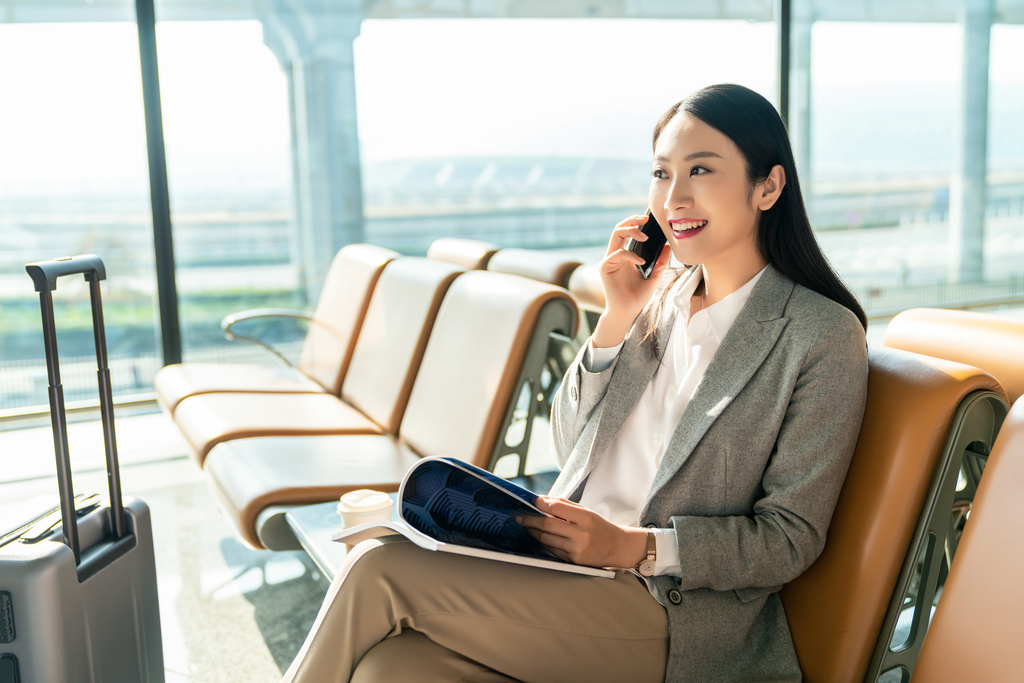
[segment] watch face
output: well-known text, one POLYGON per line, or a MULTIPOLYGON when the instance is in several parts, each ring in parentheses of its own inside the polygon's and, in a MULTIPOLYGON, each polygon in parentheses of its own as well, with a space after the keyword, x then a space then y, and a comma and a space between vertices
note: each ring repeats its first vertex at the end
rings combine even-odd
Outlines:
POLYGON ((638 566, 638 571, 641 575, 646 576, 653 576, 655 569, 655 560, 643 560, 638 566))

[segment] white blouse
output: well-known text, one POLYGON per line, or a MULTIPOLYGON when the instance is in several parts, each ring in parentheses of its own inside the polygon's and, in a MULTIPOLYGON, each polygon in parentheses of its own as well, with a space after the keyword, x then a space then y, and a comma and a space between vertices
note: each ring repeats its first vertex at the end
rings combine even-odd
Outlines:
MULTIPOLYGON (((580 503, 620 526, 637 526, 656 474, 679 421, 713 357, 764 271, 760 271, 743 286, 720 301, 690 316, 691 297, 704 276, 702 265, 699 271, 679 286, 670 296, 679 313, 675 318, 661 363, 641 397, 608 448, 587 479, 580 503)), ((657 552, 655 575, 680 574, 679 551, 674 529, 655 529, 657 552)), ((582 362, 588 371, 598 373, 609 367, 623 345, 595 349, 589 340, 582 362)))

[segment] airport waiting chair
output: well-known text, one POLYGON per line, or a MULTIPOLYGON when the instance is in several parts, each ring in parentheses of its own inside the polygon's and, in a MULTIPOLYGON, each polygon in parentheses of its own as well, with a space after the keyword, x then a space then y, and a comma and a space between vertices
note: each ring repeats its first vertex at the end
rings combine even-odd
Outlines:
POLYGON ((440 238, 431 243, 426 254, 427 258, 453 263, 469 270, 482 270, 486 269, 490 260, 498 250, 498 246, 491 243, 471 239, 459 238, 440 238))
POLYGON ((436 316, 445 295, 454 280, 465 271, 454 264, 413 257, 400 257, 390 262, 383 270, 371 295, 341 389, 341 397, 326 393, 219 392, 190 396, 181 400, 172 417, 201 465, 212 447, 225 441, 255 437, 312 434, 396 434, 436 316))
POLYGON ((585 264, 574 270, 568 282, 568 289, 576 300, 588 323, 588 331, 592 331, 596 325, 598 319, 605 309, 606 302, 597 264, 585 264))
POLYGON ((893 349, 873 347, 869 349, 868 400, 859 439, 829 530, 823 553, 810 568, 781 591, 804 678, 809 683, 846 683, 875 682, 882 673, 903 667, 912 669, 927 622, 938 582, 943 548, 956 543, 949 516, 964 454, 990 449, 1007 409, 1005 392, 991 375, 970 366, 893 349), (899 616, 909 609, 904 618, 912 614, 911 637, 898 644, 892 643, 899 616))
POLYGON ((1010 683, 1024 680, 1024 663, 1017 649, 1024 640, 1024 582, 1022 576, 1024 565, 1024 452, 1024 401, 1018 400, 1010 411, 989 457, 985 476, 978 489, 970 519, 966 525, 952 566, 911 678, 914 683, 960 683, 964 681, 983 681, 987 683, 1010 683))
POLYGON ((564 289, 507 274, 473 271, 456 278, 441 305, 397 435, 269 437, 239 439, 216 445, 209 453, 204 468, 221 507, 248 545, 281 550, 298 547, 284 520, 284 513, 295 506, 335 500, 346 491, 362 488, 395 491, 408 468, 421 456, 442 454, 457 457, 492 470, 502 457, 515 456, 519 461, 519 474, 523 473, 533 420, 543 401, 537 400, 539 378, 547 359, 551 334, 574 336, 578 313, 574 302, 564 289))
MULTIPOLYGON (((582 265, 580 261, 546 251, 514 248, 502 248, 492 257, 487 266, 488 271, 512 274, 567 288, 571 274, 582 265)), ((581 339, 552 334, 546 371, 542 374, 540 390, 543 397, 543 410, 545 415, 549 415, 554 395, 569 365, 577 354, 582 343, 581 339)), ((527 486, 550 486, 554 479, 546 474, 544 482, 527 479, 519 482, 527 486)), ((589 337, 589 327, 585 332, 589 337)))
POLYGON ((1012 404, 1024 393, 1024 320, 986 313, 939 309, 918 308, 901 312, 888 324, 881 345, 954 361, 983 369, 998 379, 1006 391, 1012 404))
POLYGON ((540 250, 513 248, 501 248, 492 256, 487 265, 488 271, 512 274, 567 288, 570 276, 582 264, 579 260, 568 258, 562 255, 540 250))
POLYGON ((231 324, 255 318, 281 316, 309 319, 311 323, 303 347, 298 367, 272 367, 250 364, 210 363, 188 362, 166 366, 157 373, 154 383, 159 405, 172 416, 180 402, 187 397, 203 394, 230 391, 286 393, 325 393, 338 395, 373 289, 385 265, 398 256, 398 252, 367 244, 353 244, 342 248, 332 261, 320 298, 312 316, 302 312, 262 309, 228 316, 223 323, 226 334, 231 334, 231 324))

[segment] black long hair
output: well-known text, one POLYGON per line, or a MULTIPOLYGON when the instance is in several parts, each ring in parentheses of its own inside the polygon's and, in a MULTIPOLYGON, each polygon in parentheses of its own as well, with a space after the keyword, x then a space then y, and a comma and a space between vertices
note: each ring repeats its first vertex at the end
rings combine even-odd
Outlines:
MULTIPOLYGON (((771 103, 758 93, 737 84, 719 84, 703 88, 677 103, 662 115, 654 129, 652 146, 656 147, 660 135, 669 122, 682 111, 694 116, 723 134, 735 144, 745 161, 749 189, 767 180, 774 165, 781 165, 785 174, 785 184, 779 197, 772 207, 761 213, 757 230, 757 245, 761 254, 770 265, 793 281, 826 297, 851 310, 866 329, 867 318, 857 299, 842 282, 822 252, 813 234, 803 201, 793 155, 787 132, 780 116, 771 103)), ((648 329, 652 332, 657 323, 664 300, 664 295, 652 311, 648 329)))

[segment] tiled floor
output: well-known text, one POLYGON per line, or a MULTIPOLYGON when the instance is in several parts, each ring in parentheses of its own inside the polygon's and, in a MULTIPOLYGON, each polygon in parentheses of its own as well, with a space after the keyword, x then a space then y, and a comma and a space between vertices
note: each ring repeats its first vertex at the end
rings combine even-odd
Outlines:
MULTIPOLYGON (((185 455, 185 446, 165 416, 156 414, 117 419, 117 431, 124 493, 145 500, 152 512, 167 683, 257 683, 278 681, 298 650, 315 617, 328 585, 303 553, 256 552, 243 546, 217 509, 197 465, 185 455)), ((55 497, 52 446, 49 428, 0 432, 0 480, 21 479, 17 482, 0 484, 0 526, 12 518, 12 512, 55 497)), ((95 422, 70 426, 76 492, 104 492, 106 483, 102 467, 102 442, 95 422)))

